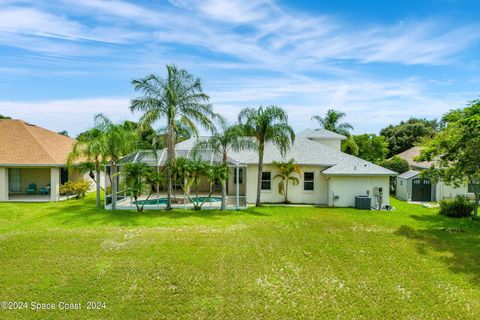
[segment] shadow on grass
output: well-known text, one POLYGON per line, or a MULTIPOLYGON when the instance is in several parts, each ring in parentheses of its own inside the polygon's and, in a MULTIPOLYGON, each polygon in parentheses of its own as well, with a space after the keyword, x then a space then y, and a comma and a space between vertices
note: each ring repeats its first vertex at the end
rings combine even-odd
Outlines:
POLYGON ((237 210, 227 210, 223 211, 206 209, 197 211, 193 210, 178 209, 170 210, 146 210, 143 212, 139 212, 132 210, 118 210, 114 211, 102 209, 97 209, 94 202, 88 199, 72 200, 53 207, 49 209, 47 214, 37 218, 40 219, 48 218, 56 222, 68 226, 147 226, 152 226, 161 225, 167 219, 179 220, 192 218, 196 219, 217 220, 230 217, 255 216, 266 216, 268 215, 253 209, 237 210))
POLYGON ((395 233, 416 242, 418 252, 423 255, 429 255, 434 256, 447 266, 452 272, 466 274, 473 285, 480 286, 480 224, 467 218, 463 219, 451 218, 438 215, 412 215, 413 219, 424 222, 427 227, 424 229, 416 229, 406 226, 401 226, 395 233), (433 255, 432 250, 435 252, 433 255))

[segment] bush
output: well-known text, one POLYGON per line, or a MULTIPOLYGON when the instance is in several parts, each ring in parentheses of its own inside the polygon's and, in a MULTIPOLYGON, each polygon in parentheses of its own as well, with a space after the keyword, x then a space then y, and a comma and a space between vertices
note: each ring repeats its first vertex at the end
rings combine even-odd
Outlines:
POLYGON ((440 201, 440 214, 451 217, 458 217, 456 218, 465 217, 469 217, 474 209, 474 204, 468 201, 465 197, 461 196, 457 196, 455 199, 451 199, 445 200, 440 201))
POLYGON ((85 196, 86 192, 90 190, 91 185, 89 180, 84 179, 80 179, 82 180, 73 181, 69 181, 64 184, 60 186, 60 193, 66 195, 76 195, 77 199, 85 196))

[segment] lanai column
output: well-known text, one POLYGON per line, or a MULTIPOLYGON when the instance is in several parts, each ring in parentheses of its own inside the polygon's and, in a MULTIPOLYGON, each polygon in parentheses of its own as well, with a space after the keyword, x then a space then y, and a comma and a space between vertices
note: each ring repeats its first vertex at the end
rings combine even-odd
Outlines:
POLYGON ((8 180, 9 182, 8 173, 8 168, 0 168, 0 201, 7 201, 9 197, 9 191, 8 193, 9 187, 9 185, 8 180))
POLYGON ((239 165, 237 162, 235 169, 236 171, 236 208, 238 211, 239 207, 239 196, 240 188, 239 183, 240 177, 239 172, 240 174, 239 165))
POLYGON ((59 200, 59 196, 60 190, 59 192, 60 178, 60 168, 56 167, 52 168, 51 167, 50 176, 50 183, 51 187, 50 194, 50 201, 55 202, 59 200))

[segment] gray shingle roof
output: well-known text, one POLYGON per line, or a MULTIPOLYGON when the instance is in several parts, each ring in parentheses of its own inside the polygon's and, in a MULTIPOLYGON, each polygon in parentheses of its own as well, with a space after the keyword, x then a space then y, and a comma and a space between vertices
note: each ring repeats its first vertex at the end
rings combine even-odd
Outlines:
MULTIPOLYGON (((397 173, 364 160, 347 154, 316 141, 311 140, 301 134, 296 137, 293 147, 283 157, 278 149, 271 143, 267 143, 265 147, 264 160, 264 164, 269 164, 275 161, 279 162, 288 160, 293 158, 298 164, 305 165, 312 165, 330 167, 322 172, 329 175, 396 175, 397 173)), ((254 164, 258 163, 258 153, 252 149, 239 152, 230 152, 229 157, 243 164, 254 164)), ((193 148, 196 142, 193 138, 175 145, 177 150, 187 150, 193 148)))
POLYGON ((420 174, 420 172, 412 170, 407 171, 397 176, 397 178, 405 179, 406 180, 416 176, 420 174))
POLYGON ((346 137, 337 133, 324 129, 306 129, 298 134, 298 136, 301 136, 312 139, 316 139, 335 140, 344 140, 347 138, 346 137))

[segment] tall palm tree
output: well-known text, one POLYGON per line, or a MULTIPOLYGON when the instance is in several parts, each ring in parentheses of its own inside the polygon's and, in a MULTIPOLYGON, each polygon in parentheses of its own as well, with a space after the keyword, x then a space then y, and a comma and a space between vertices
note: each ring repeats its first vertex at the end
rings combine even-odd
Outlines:
POLYGON ((301 174, 300 167, 296 164, 294 158, 286 162, 272 162, 277 168, 279 172, 274 178, 279 178, 282 180, 279 182, 278 189, 279 193, 284 196, 284 202, 288 204, 288 188, 290 181, 294 185, 298 185, 300 182, 299 178, 291 175, 295 173, 299 175, 301 174))
POLYGON ((265 108, 261 106, 258 108, 246 108, 242 109, 238 117, 239 123, 245 135, 253 137, 256 139, 258 154, 258 171, 257 184, 256 207, 260 206, 261 194, 261 183, 265 145, 268 142, 273 143, 280 151, 283 156, 294 142, 295 136, 293 129, 288 124, 288 117, 286 113, 282 108, 275 106, 269 106, 265 108))
MULTIPOLYGON (((201 150, 209 149, 213 152, 222 156, 222 162, 225 167, 228 165, 228 154, 231 150, 236 152, 247 149, 252 149, 256 148, 255 142, 251 139, 242 136, 242 130, 240 126, 236 125, 229 125, 224 122, 222 122, 222 132, 214 132, 209 138, 198 141, 194 149, 201 150)), ((221 210, 224 210, 226 205, 227 179, 222 182, 222 195, 221 210)))
POLYGON ((92 169, 90 165, 92 162, 95 172, 94 176, 90 171, 90 177, 95 181, 96 187, 96 202, 97 208, 101 208, 100 175, 100 164, 104 161, 105 157, 104 132, 98 128, 94 128, 87 131, 78 136, 75 143, 73 144, 72 151, 69 153, 67 163, 69 167, 72 167, 77 160, 81 159, 86 161, 79 164, 79 168, 84 168, 84 171, 92 169))
POLYGON ((122 157, 134 151, 139 144, 139 136, 137 132, 128 128, 121 124, 115 124, 103 114, 99 114, 95 116, 95 120, 97 123, 97 128, 101 130, 103 134, 103 141, 104 155, 107 157, 110 164, 110 176, 113 177, 112 182, 112 202, 111 206, 112 210, 116 210, 116 204, 118 188, 117 181, 117 161, 122 157))
MULTIPOLYGON (((200 79, 195 77, 183 69, 179 69, 173 65, 167 65, 167 78, 164 79, 154 74, 149 75, 144 78, 131 81, 135 90, 141 92, 141 96, 131 100, 131 112, 137 111, 144 112, 140 119, 140 125, 150 125, 161 119, 166 119, 167 137, 167 161, 172 162, 175 158, 175 145, 177 141, 176 132, 179 132, 178 124, 181 124, 191 129, 197 137, 198 135, 197 124, 208 130, 214 131, 214 121, 220 116, 213 112, 212 106, 208 102, 210 97, 204 93, 200 79)), ((172 179, 172 174, 168 171, 167 209, 171 209, 172 179)))
POLYGON ((348 123, 340 123, 342 118, 346 117, 346 114, 342 112, 333 109, 329 109, 324 117, 318 115, 314 115, 311 119, 317 121, 322 128, 332 131, 345 136, 350 136, 350 130, 353 130, 353 126, 348 123))

